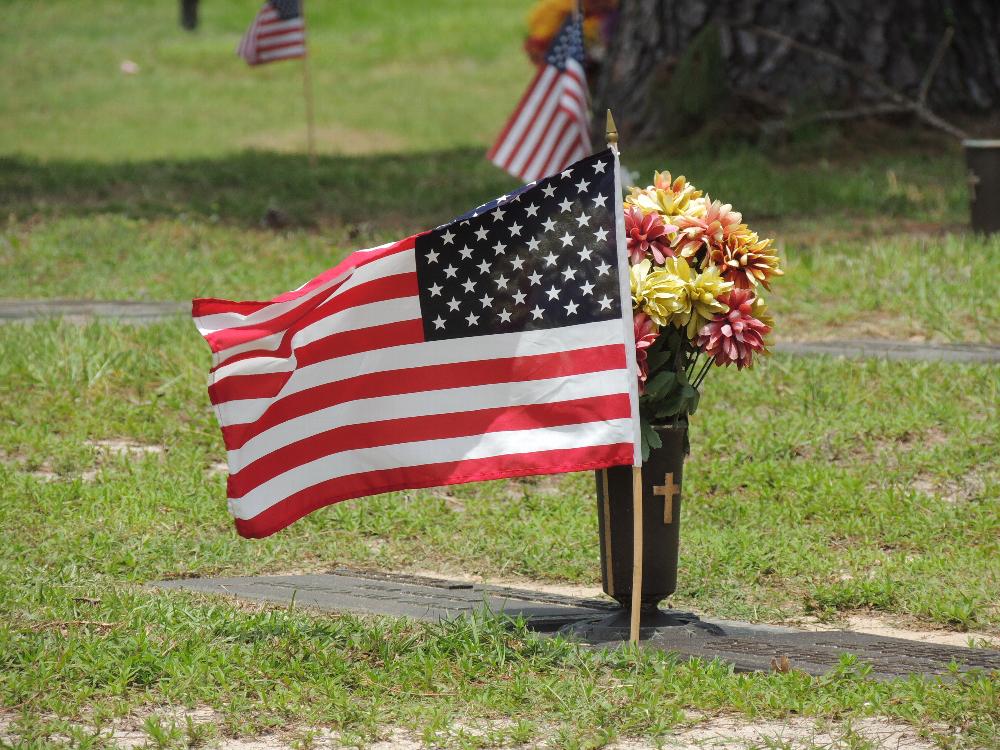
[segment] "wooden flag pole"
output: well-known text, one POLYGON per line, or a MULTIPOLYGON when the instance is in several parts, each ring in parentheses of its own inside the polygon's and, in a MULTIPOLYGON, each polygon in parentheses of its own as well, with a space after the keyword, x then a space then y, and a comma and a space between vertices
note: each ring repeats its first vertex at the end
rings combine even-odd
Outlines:
POLYGON ((641 466, 632 466, 633 478, 633 564, 632 587, 630 633, 630 643, 637 643, 639 639, 643 572, 643 494, 642 471, 641 466))
MULTIPOLYGON (((643 566, 643 487, 641 466, 632 466, 633 522, 633 567, 630 630, 630 643, 637 643, 639 639, 642 592, 643 566)), ((606 114, 606 139, 609 147, 618 153, 618 135, 616 126, 610 108, 606 114)))
MULTIPOLYGON (((308 44, 306 45, 302 60, 303 83, 307 126, 307 148, 310 167, 316 167, 315 138, 315 125, 313 92, 309 64, 308 44)), ((303 33, 305 34, 305 20, 304 0, 300 0, 299 8, 303 25, 303 33)))

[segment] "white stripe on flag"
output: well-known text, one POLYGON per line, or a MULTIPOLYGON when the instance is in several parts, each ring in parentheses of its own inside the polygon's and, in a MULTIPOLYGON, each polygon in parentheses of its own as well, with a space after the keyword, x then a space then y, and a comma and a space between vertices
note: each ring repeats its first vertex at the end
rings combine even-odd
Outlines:
MULTIPOLYGON (((291 336, 290 343, 292 350, 336 333, 364 329, 378 325, 420 319, 421 315, 418 296, 378 301, 367 304, 354 306, 334 313, 305 327, 291 336)), ((281 345, 286 333, 277 332, 225 350, 226 357, 219 360, 220 362, 239 353, 256 350, 277 350, 281 345)))
POLYGON ((476 409, 483 409, 552 403, 622 393, 621 384, 626 374, 625 370, 606 370, 597 372, 536 380, 462 387, 378 397, 346 402, 312 412, 286 421, 255 436, 240 448, 228 451, 229 472, 234 473, 260 458, 284 446, 338 426, 376 422, 389 418, 419 417, 454 412, 455 404, 475 404, 476 409))
POLYGON ((271 49, 269 48, 277 47, 291 43, 298 43, 303 41, 304 36, 301 30, 298 30, 278 35, 261 38, 258 45, 262 53, 271 49))
MULTIPOLYGON (((361 266, 348 269, 297 298, 271 304, 250 314, 230 313, 215 313, 195 318, 195 325, 203 335, 227 329, 255 325, 261 325, 295 309, 314 297, 343 281, 345 283, 331 295, 331 299, 360 284, 375 279, 415 271, 415 263, 412 253, 402 251, 367 263, 361 266)), ((226 354, 224 349, 217 354, 226 354)))
MULTIPOLYGON (((516 170, 526 179, 528 175, 537 175, 544 176, 549 173, 542 171, 552 156, 553 144, 571 118, 560 107, 555 113, 552 119, 548 124, 543 139, 537 147, 533 158, 522 166, 511 167, 516 170)), ((532 152, 528 152, 525 156, 530 156, 532 152)))
MULTIPOLYGON (((548 330, 538 330, 408 344, 339 357, 296 369, 281 391, 282 397, 308 389, 350 378, 361 374, 446 364, 559 353, 614 344, 621 342, 620 325, 618 319, 567 326, 560 329, 560 336, 554 338, 548 330)), ((228 365, 224 375, 250 375, 286 371, 296 367, 294 352, 287 358, 256 357, 228 365), (243 363, 258 363, 258 369, 236 369, 243 363), (284 369, 272 369, 275 361, 285 363, 284 369)), ((223 426, 253 421, 236 411, 240 421, 224 422, 223 426)), ((273 399, 244 399, 227 403, 255 403, 273 399)), ((216 373, 215 383, 223 379, 221 367, 216 373)))
POLYGON ((261 61, 268 61, 285 57, 299 56, 305 53, 305 47, 302 45, 265 52, 261 52, 257 58, 261 61))
MULTIPOLYGON (((528 161, 537 147, 551 127, 553 119, 558 116, 559 92, 562 86, 562 75, 560 74, 555 83, 555 89, 535 113, 534 120, 525 135, 513 158, 509 162, 509 171, 513 174, 525 173, 528 161)), ((541 177, 545 175, 537 175, 541 177)))
POLYGON ((261 29, 261 33, 269 34, 298 29, 304 29, 304 24, 301 17, 285 20, 276 20, 270 21, 264 24, 261 29))
POLYGON ((503 143, 494 156, 494 163, 502 166, 509 161, 514 149, 521 139, 523 134, 534 119, 537 113, 541 99, 547 92, 558 72, 553 66, 547 65, 524 104, 515 123, 513 123, 503 143))
POLYGON ((631 442, 633 419, 617 419, 586 424, 586 431, 578 424, 523 430, 487 433, 483 435, 422 441, 339 452, 297 467, 258 486, 241 498, 229 500, 228 505, 233 516, 239 519, 252 518, 292 494, 325 481, 357 473, 462 460, 472 460, 506 455, 568 449, 631 442))

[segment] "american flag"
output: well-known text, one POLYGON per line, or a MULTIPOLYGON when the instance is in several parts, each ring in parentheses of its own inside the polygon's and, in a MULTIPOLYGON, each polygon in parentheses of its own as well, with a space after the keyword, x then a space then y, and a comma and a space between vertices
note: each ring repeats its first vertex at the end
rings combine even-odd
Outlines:
POLYGON ((568 164, 590 153, 588 92, 583 64, 584 56, 581 21, 578 14, 572 14, 554 39, 546 55, 546 59, 489 153, 488 158, 495 164, 524 181, 537 180, 562 169, 568 164))
POLYGON ((277 61, 282 59, 297 58, 306 56, 304 19, 301 10, 300 0, 268 0, 260 10, 238 46, 237 52, 250 66, 277 61))
POLYGON ((634 336, 628 284, 617 155, 608 150, 576 163, 557 175, 491 202, 434 230, 350 255, 346 260, 299 288, 265 303, 195 299, 192 316, 214 353, 208 389, 228 452, 228 502, 241 536, 265 537, 316 509, 341 500, 396 490, 632 464, 636 461, 637 413, 634 336))

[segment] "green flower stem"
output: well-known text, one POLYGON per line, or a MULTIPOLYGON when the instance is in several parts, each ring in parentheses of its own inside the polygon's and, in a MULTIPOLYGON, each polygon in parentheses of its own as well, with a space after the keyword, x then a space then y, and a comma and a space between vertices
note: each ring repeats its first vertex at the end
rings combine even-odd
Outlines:
POLYGON ((712 365, 714 361, 710 356, 706 361, 692 384, 695 389, 699 388, 712 365))
POLYGON ((691 377, 696 367, 698 360, 701 355, 701 353, 697 351, 694 351, 692 356, 689 361, 688 365, 686 369, 686 373, 688 381, 691 382, 691 377))

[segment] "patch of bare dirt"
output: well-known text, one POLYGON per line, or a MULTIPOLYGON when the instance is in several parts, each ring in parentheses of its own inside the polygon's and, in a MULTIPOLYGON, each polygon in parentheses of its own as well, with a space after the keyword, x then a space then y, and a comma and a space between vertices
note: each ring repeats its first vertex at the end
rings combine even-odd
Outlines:
MULTIPOLYGON (((880 717, 869 717, 852 721, 812 720, 798 717, 783 720, 691 714, 689 725, 678 728, 658 739, 622 738, 608 745, 609 750, 650 750, 667 747, 677 750, 744 750, 766 746, 809 749, 855 747, 861 744, 879 750, 934 750, 935 744, 921 737, 911 726, 880 717)), ((193 730, 199 736, 198 745, 219 750, 288 750, 305 747, 328 750, 345 747, 338 733, 325 728, 291 727, 284 732, 248 737, 223 737, 221 717, 211 709, 201 708, 192 711, 169 709, 137 714, 116 722, 102 735, 108 746, 129 750, 150 746, 153 740, 144 728, 147 720, 153 719, 163 728, 184 734, 193 730)), ((508 720, 476 723, 458 722, 434 736, 434 746, 450 744, 449 740, 474 740, 477 746, 485 748, 553 748, 556 726, 539 732, 542 738, 525 745, 513 745, 503 740, 512 723, 508 720)), ((366 746, 371 750, 418 750, 427 746, 418 732, 400 727, 386 727, 366 746)), ((19 738, 9 730, 14 714, 0 714, 0 742, 15 744, 19 738)), ((58 742, 68 741, 69 737, 51 737, 58 742)))
POLYGON ((957 647, 970 647, 970 639, 977 648, 987 647, 1000 649, 1000 641, 994 635, 978 632, 958 632, 939 629, 926 629, 899 618, 882 617, 869 614, 851 614, 833 622, 821 622, 815 618, 805 617, 797 620, 790 625, 809 631, 823 631, 840 630, 927 643, 957 647))
POLYGON ((19 454, 12 454, 0 449, 0 462, 5 464, 19 471, 23 471, 35 478, 45 482, 53 482, 77 479, 86 482, 93 482, 98 473, 96 469, 88 469, 75 474, 66 474, 58 472, 49 460, 45 460, 37 464, 29 460, 27 456, 19 454))
POLYGON ((837 445, 837 437, 843 437, 844 433, 828 433, 817 436, 815 440, 801 443, 794 450, 794 456, 811 460, 820 457, 825 461, 837 465, 849 465, 878 462, 883 464, 888 468, 897 468, 907 452, 918 448, 924 449, 946 444, 950 438, 949 434, 939 427, 934 426, 922 431, 906 431, 896 436, 872 435, 851 435, 852 439, 845 445, 837 445))
MULTIPOLYGON (((776 745, 791 748, 836 748, 857 747, 859 739, 880 750, 932 750, 937 745, 919 737, 912 727, 883 718, 868 718, 847 722, 830 722, 795 718, 784 720, 748 720, 742 717, 713 717, 669 736, 663 746, 676 750, 742 750, 776 745)), ((608 750, 646 750, 657 746, 643 740, 624 740, 610 744, 608 750)))
POLYGON ((26 472, 36 478, 46 482, 50 482, 79 480, 88 483, 95 481, 103 464, 112 459, 123 456, 137 459, 148 455, 160 456, 166 453, 166 446, 154 444, 145 444, 126 439, 105 439, 101 440, 88 440, 84 443, 94 448, 97 454, 96 466, 71 473, 59 472, 48 459, 28 469, 30 465, 27 457, 0 451, 0 462, 6 463, 26 472))
POLYGON ((123 456, 133 458, 140 458, 147 455, 163 455, 166 451, 165 446, 154 444, 145 444, 127 439, 112 438, 114 439, 89 440, 84 442, 98 450, 99 456, 108 457, 118 457, 123 456))
POLYGON ((835 326, 820 327, 815 320, 806 314, 791 311, 781 314, 781 330, 773 334, 773 341, 784 343, 802 343, 826 341, 891 339, 916 343, 946 343, 947 339, 923 329, 918 321, 888 312, 880 312, 877 317, 867 317, 862 315, 838 320, 835 326))
POLYGON ((951 504, 958 504, 981 501, 986 490, 986 480, 977 470, 957 477, 947 479, 924 473, 918 475, 909 486, 909 488, 951 504))

